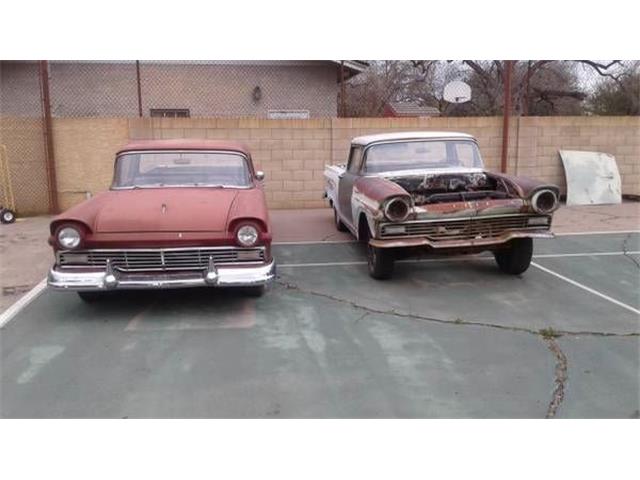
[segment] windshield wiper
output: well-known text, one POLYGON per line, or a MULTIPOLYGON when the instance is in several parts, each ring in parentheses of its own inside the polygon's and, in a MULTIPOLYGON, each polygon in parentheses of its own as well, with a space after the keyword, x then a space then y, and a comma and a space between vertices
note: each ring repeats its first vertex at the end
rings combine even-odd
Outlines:
POLYGON ((227 188, 227 186, 222 184, 217 184, 199 183, 194 183, 193 185, 197 187, 217 188, 227 188))

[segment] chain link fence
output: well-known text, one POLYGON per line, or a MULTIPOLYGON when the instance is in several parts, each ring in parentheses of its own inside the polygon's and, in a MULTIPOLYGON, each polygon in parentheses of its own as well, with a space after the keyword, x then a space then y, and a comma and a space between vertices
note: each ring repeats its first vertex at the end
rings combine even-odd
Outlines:
MULTIPOLYGON (((49 61, 49 77, 52 117, 215 117, 304 118, 406 116, 493 116, 503 114, 505 61, 418 61, 59 61, 49 61), (445 93, 462 85, 468 87, 453 99, 445 93)), ((640 115, 640 61, 523 61, 513 61, 511 89, 513 113, 519 115, 640 115)), ((41 112, 37 62, 2 62, 2 111, 3 115, 38 116, 41 112)))
POLYGON ((0 144, 5 148, 0 148, 4 151, 9 183, 5 181, 0 182, 1 200, 7 193, 8 198, 6 207, 15 207, 22 215, 49 212, 49 195, 43 118, 39 66, 37 62, 1 62, 0 67, 0 144))
MULTIPOLYGON (((51 107, 53 117, 231 117, 292 118, 336 117, 338 113, 338 77, 341 66, 338 62, 284 61, 163 61, 115 62, 50 62, 51 107)), ((357 69, 350 68, 345 76, 359 73, 357 69)))

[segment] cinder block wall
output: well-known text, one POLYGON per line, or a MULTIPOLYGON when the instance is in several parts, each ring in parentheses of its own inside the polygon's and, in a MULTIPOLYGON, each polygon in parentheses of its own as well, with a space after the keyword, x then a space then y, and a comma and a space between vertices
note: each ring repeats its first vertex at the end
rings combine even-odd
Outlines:
POLYGON ((265 190, 268 203, 271 208, 307 208, 322 207, 323 175, 324 165, 331 162, 332 139, 331 119, 289 120, 241 119, 134 119, 129 121, 129 133, 131 139, 204 138, 211 139, 229 139, 246 143, 250 148, 256 169, 264 171, 266 176, 265 190))
POLYGON ((509 155, 509 172, 542 179, 560 185, 564 192, 566 185, 564 171, 558 153, 558 149, 604 152, 615 156, 621 176, 623 194, 640 195, 640 117, 524 117, 512 119, 509 155))
POLYGON ((126 144, 129 140, 128 119, 122 119, 80 118, 82 119, 54 119, 53 130, 59 205, 61 209, 66 209, 86 199, 89 194, 94 194, 109 188, 112 180, 115 154, 122 145, 126 144))
MULTIPOLYGON (((477 136, 487 168, 499 170, 502 139, 502 119, 498 117, 458 117, 454 118, 365 118, 351 119, 335 118, 300 120, 272 120, 251 118, 229 119, 190 118, 186 119, 68 118, 54 118, 53 128, 60 206, 66 208, 83 200, 88 192, 94 194, 109 187, 112 175, 114 153, 130 139, 191 138, 230 139, 245 142, 251 148, 256 167, 266 172, 266 194, 270 208, 312 208, 325 206, 322 197, 324 164, 345 162, 351 137, 365 134, 396 131, 430 130, 467 132, 477 136)), ((640 195, 640 117, 524 117, 511 119, 508 172, 537 178, 565 187, 563 170, 557 149, 596 150, 615 155, 622 176, 623 193, 640 195)), ((40 131, 29 131, 23 129, 21 135, 41 135, 40 131)), ((29 168, 19 167, 20 175, 29 175, 29 168)), ((12 163, 26 162, 25 158, 12 158, 12 163)), ((23 204, 30 204, 26 193, 23 204)), ((41 189, 46 192, 46 182, 41 189)), ((17 176, 13 184, 19 183, 17 176)))

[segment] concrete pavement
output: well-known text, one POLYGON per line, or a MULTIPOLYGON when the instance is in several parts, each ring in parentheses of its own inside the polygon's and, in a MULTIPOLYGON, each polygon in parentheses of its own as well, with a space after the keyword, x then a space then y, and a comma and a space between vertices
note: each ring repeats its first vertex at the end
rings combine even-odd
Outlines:
POLYGON ((491 258, 441 259, 399 263, 395 279, 380 283, 369 278, 358 244, 280 245, 273 250, 280 264, 278 280, 262 299, 246 298, 240 292, 221 290, 196 290, 126 293, 92 305, 83 304, 74 294, 44 292, 2 329, 0 409, 1 417, 72 418, 80 417, 227 418, 389 418, 529 418, 560 417, 636 418, 640 409, 639 349, 640 318, 638 311, 640 235, 632 234, 568 236, 537 243, 535 266, 519 278, 500 274, 491 258))

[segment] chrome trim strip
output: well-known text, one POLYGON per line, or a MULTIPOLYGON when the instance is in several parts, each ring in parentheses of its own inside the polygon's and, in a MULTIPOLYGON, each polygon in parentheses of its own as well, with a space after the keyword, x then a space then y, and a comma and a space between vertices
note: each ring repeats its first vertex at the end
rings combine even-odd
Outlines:
POLYGON ((190 149, 158 149, 154 150, 126 150, 118 152, 114 164, 114 174, 110 188, 110 190, 126 190, 164 188, 210 188, 215 187, 233 189, 248 189, 255 188, 255 174, 252 163, 244 153, 236 150, 212 150, 190 149), (130 186, 124 187, 114 186, 115 181, 116 165, 121 156, 128 155, 146 153, 195 153, 193 152, 203 153, 226 154, 237 155, 243 158, 251 178, 250 184, 246 186, 231 186, 214 184, 204 185, 186 185, 144 186, 130 186))
POLYGON ((258 249, 265 250, 265 246, 258 245, 253 247, 222 246, 217 247, 215 246, 189 247, 156 248, 141 248, 99 249, 77 250, 62 250, 57 253, 74 253, 95 252, 100 253, 105 252, 109 253, 114 252, 158 252, 162 250, 166 252, 171 251, 184 251, 207 250, 251 250, 258 249))
POLYGON ((483 170, 485 169, 484 160, 480 151, 479 144, 476 138, 472 136, 466 138, 462 137, 458 137, 442 136, 444 137, 430 138, 416 138, 406 139, 384 140, 375 141, 365 145, 363 145, 363 159, 360 168, 360 172, 367 175, 362 176, 377 175, 384 173, 394 172, 393 171, 383 172, 367 172, 366 165, 368 152, 371 147, 385 144, 400 143, 430 142, 447 141, 468 141, 474 143, 476 146, 476 151, 479 157, 480 162, 480 166, 468 168, 475 168, 483 170))

